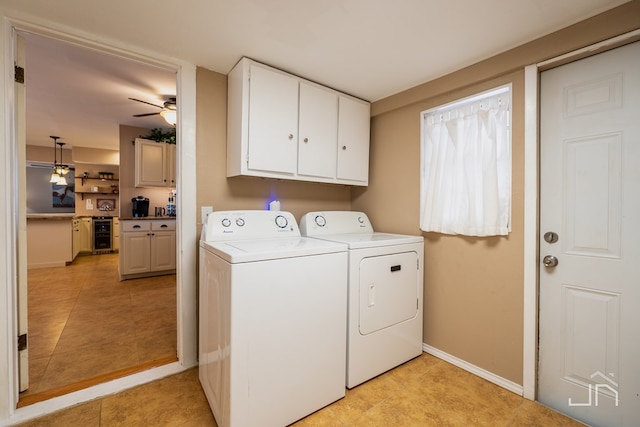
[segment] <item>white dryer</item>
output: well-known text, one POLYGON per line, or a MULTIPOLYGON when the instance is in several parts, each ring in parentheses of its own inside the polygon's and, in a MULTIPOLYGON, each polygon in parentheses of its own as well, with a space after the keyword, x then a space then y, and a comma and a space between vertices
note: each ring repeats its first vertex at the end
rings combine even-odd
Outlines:
POLYGON ((375 232, 366 214, 360 212, 342 211, 308 212, 301 218, 300 227, 302 235, 345 244, 349 246, 347 353, 346 387, 352 388, 421 354, 422 350, 423 306, 423 275, 424 237, 375 232))
POLYGON ((203 229, 200 245, 199 309, 199 378, 219 427, 278 426, 287 425, 345 396, 346 311, 347 261, 347 247, 343 244, 301 237, 295 218, 289 212, 257 211, 211 212, 203 229))

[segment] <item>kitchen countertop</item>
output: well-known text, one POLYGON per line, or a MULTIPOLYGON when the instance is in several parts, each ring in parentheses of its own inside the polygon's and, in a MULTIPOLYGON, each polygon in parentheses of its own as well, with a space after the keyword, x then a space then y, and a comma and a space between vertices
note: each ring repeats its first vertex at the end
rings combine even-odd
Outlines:
POLYGON ((32 213, 27 215, 27 220, 45 220, 64 221, 71 220, 75 217, 74 213, 32 213))

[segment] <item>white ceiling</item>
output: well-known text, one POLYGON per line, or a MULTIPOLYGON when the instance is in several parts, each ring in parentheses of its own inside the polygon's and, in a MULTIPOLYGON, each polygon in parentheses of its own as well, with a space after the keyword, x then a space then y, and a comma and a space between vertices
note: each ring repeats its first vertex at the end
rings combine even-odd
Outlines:
MULTIPOLYGON (((622 4, 627 0, 338 0, 115 0, 96 2, 81 0, 0 0, 0 7, 10 16, 46 25, 53 23, 59 31, 70 27, 75 34, 83 33, 92 40, 109 40, 182 60, 225 74, 244 55, 370 101, 378 100, 472 64, 622 4)), ((132 114, 154 112, 154 107, 129 101, 130 97, 161 104, 165 97, 175 93, 175 76, 171 73, 78 48, 68 49, 31 37, 27 46, 28 143, 47 145, 48 135, 56 133, 72 145, 117 149, 117 123, 158 128, 162 123, 130 118, 132 114)))

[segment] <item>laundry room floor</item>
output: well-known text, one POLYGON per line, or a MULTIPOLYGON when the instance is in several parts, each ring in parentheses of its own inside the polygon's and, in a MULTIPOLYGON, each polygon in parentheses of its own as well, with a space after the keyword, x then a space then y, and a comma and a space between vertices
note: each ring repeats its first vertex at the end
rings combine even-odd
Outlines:
MULTIPOLYGON (((421 356, 351 390, 347 390, 346 397, 293 424, 294 427, 347 426, 439 426, 506 426, 521 427, 532 426, 578 427, 584 425, 536 403, 532 402, 424 352, 421 356)), ((19 425, 23 427, 63 426, 104 427, 119 426, 169 426, 173 427, 212 426, 216 424, 198 380, 197 368, 71 408, 19 425)))

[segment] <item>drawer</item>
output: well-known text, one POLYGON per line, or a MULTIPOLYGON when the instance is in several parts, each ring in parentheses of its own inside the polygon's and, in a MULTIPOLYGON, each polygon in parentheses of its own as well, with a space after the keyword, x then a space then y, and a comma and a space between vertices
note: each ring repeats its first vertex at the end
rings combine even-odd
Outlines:
POLYGON ((175 220, 167 220, 165 221, 151 221, 151 229, 155 231, 170 230, 175 230, 176 228, 176 224, 175 220))
POLYGON ((120 231, 124 232, 143 231, 148 231, 151 229, 151 225, 150 221, 146 221, 142 220, 143 221, 120 221, 119 225, 120 231))

